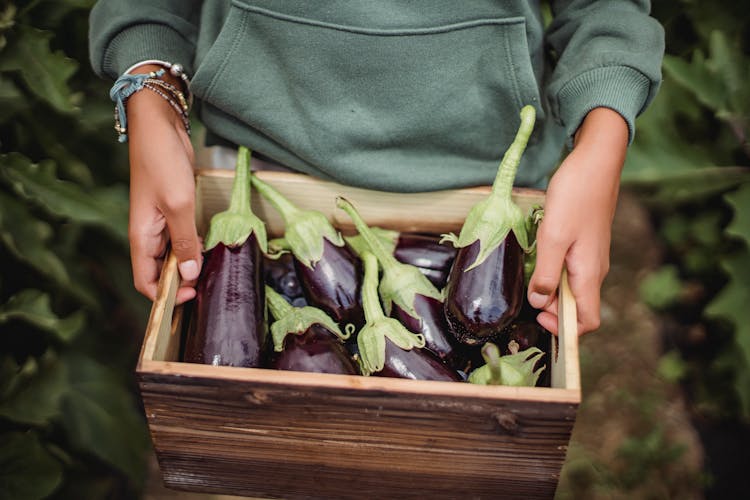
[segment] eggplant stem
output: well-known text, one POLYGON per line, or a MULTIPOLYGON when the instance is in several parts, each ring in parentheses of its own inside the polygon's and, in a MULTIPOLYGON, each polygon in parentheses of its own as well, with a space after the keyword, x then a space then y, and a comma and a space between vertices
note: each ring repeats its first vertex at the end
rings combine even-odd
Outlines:
POLYGON ((380 304, 378 292, 378 271, 379 271, 377 258, 371 252, 365 251, 361 257, 364 264, 364 277, 361 290, 363 311, 364 311, 366 323, 373 323, 386 317, 380 304))
POLYGON ((384 269, 396 267, 398 263, 397 259, 390 253, 385 248, 381 241, 362 218, 354 206, 346 199, 342 197, 337 197, 336 201, 337 207, 345 211, 350 217, 354 223, 357 230, 366 242, 370 250, 380 264, 384 269))
POLYGON ((287 225, 291 216, 292 217, 301 210, 284 197, 280 192, 270 185, 253 176, 251 180, 253 185, 264 198, 269 201, 280 214, 284 220, 287 225))
POLYGON ((267 303, 271 313, 277 320, 287 316, 294 311, 294 307, 270 286, 266 285, 265 287, 267 303))
POLYGON ((489 368, 490 374, 488 384, 493 385, 502 385, 502 371, 500 359, 500 352, 496 345, 492 343, 486 343, 481 350, 481 354, 489 368))
POLYGON ((251 175, 250 170, 250 150, 245 147, 240 147, 238 151, 237 164, 235 174, 235 178, 233 182, 230 201, 228 211, 232 213, 241 214, 245 214, 251 212, 251 200, 250 179, 251 175))
POLYGON ((532 105, 525 105, 520 112, 521 124, 513 141, 505 153, 498 169, 492 188, 493 193, 505 199, 510 199, 515 178, 523 154, 534 127, 536 110, 532 105))
POLYGON ((263 254, 267 254, 267 237, 264 222, 253 213, 251 203, 251 188, 250 184, 252 176, 250 169, 250 150, 241 145, 238 149, 237 162, 230 201, 228 209, 213 216, 209 225, 209 229, 204 242, 206 250, 210 250, 220 242, 228 246, 237 246, 243 244, 254 231, 263 254))

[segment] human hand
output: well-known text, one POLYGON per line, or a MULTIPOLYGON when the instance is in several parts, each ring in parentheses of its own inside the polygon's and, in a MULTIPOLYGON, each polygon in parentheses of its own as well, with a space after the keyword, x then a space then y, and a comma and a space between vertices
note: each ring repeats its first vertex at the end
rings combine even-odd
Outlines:
MULTIPOLYGON (((135 288, 151 300, 155 299, 161 267, 169 240, 177 258, 181 281, 176 300, 178 305, 195 297, 195 285, 202 263, 201 244, 197 234, 194 218, 194 205, 195 187, 193 173, 194 152, 190 140, 178 115, 164 99, 147 88, 134 94, 128 99, 127 106, 130 164, 130 194, 129 235, 132 267, 135 288)), ((148 72, 159 67, 141 66, 135 71, 148 72)))
POLYGON ((541 326, 556 334, 558 330, 557 295, 563 264, 567 268, 570 287, 577 304, 578 333, 582 334, 597 329, 600 324, 600 293, 601 285, 609 269, 609 257, 611 230, 619 188, 619 181, 628 142, 628 131, 626 123, 618 113, 606 108, 596 108, 588 114, 578 132, 574 148, 553 176, 547 189, 544 218, 537 233, 537 255, 536 266, 528 287, 529 304, 542 311, 536 317, 541 326))

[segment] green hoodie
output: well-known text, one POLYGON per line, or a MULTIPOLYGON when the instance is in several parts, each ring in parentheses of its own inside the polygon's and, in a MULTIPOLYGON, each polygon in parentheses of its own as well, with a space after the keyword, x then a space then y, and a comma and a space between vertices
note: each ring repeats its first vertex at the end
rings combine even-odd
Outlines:
POLYGON ((492 183, 499 162, 519 125, 519 109, 528 103, 537 107, 537 126, 517 175, 516 184, 541 187, 557 163, 565 143, 573 135, 588 111, 601 105, 616 110, 627 120, 632 141, 634 118, 645 109, 659 87, 664 40, 662 27, 648 15, 649 1, 587 0, 552 1, 553 20, 545 30, 538 0, 476 0, 468 2, 449 0, 232 0, 100 0, 92 11, 90 35, 91 61, 96 73, 114 78, 139 61, 155 59, 183 64, 192 79, 190 87, 199 104, 199 117, 211 132, 231 143, 245 145, 293 169, 347 184, 389 191, 423 191, 492 183))

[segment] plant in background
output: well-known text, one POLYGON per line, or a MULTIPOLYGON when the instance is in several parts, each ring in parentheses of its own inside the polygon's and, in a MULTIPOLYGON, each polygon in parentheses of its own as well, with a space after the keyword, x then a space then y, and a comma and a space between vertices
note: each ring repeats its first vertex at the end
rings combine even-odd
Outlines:
POLYGON ((88 67, 87 33, 89 0, 7 2, 0 0, 0 333, 0 488, 3 498, 130 498, 138 495, 143 486, 148 446, 146 426, 134 394, 132 374, 138 347, 138 334, 145 323, 148 303, 133 291, 127 248, 127 193, 124 148, 118 147, 112 127, 112 106, 107 97, 108 85, 94 76, 88 67))
POLYGON ((639 120, 637 137, 629 155, 623 179, 625 185, 635 188, 647 203, 665 248, 665 264, 642 283, 643 300, 669 318, 668 347, 680 351, 686 363, 683 376, 695 403, 696 412, 704 416, 750 419, 750 327, 746 319, 746 309, 750 299, 750 226, 747 215, 750 210, 750 146, 750 23, 741 4, 726 0, 711 3, 683 0, 654 2, 654 15, 666 26, 667 54, 664 60, 664 84, 654 104, 639 120))

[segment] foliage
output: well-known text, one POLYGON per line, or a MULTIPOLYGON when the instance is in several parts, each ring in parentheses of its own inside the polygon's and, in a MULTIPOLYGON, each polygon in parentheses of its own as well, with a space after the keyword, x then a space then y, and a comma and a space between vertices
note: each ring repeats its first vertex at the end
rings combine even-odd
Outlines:
POLYGON ((136 334, 145 324, 148 304, 133 291, 127 248, 127 192, 124 151, 111 128, 112 106, 107 97, 108 84, 98 79, 88 67, 87 31, 88 10, 94 2, 81 0, 0 2, 0 267, 0 488, 3 498, 129 498, 139 495, 145 474, 148 440, 143 414, 134 395, 133 369, 139 340, 136 334))
POLYGON ((670 316, 678 326, 673 329, 668 342, 681 351, 685 362, 683 375, 692 391, 699 411, 717 416, 734 416, 750 419, 750 326, 743 320, 750 297, 750 230, 747 215, 750 211, 750 85, 750 22, 741 3, 728 0, 705 2, 664 0, 654 2, 654 15, 666 26, 667 52, 663 63, 664 83, 654 103, 638 122, 638 134, 631 150, 623 177, 624 183, 638 191, 647 202, 665 249, 665 264, 642 283, 642 296, 649 305, 670 316), (728 379, 735 390, 727 396, 728 379))

